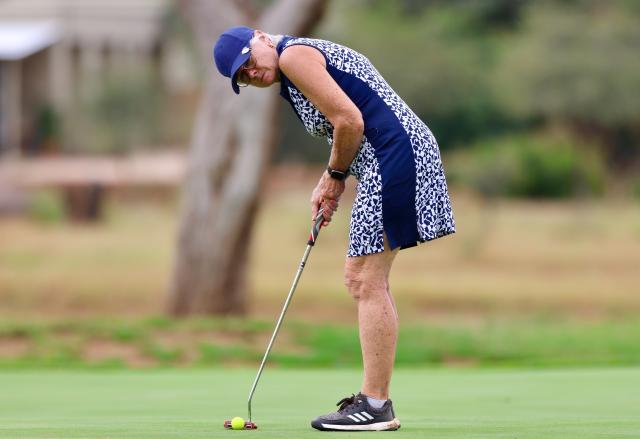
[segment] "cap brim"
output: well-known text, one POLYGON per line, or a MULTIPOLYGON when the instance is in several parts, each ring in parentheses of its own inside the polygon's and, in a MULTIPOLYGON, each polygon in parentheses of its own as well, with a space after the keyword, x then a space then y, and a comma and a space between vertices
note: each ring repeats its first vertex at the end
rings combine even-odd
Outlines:
POLYGON ((250 57, 250 51, 247 52, 239 54, 237 58, 233 61, 231 72, 231 83, 233 91, 237 94, 239 94, 239 87, 236 80, 236 73, 240 68, 250 57))

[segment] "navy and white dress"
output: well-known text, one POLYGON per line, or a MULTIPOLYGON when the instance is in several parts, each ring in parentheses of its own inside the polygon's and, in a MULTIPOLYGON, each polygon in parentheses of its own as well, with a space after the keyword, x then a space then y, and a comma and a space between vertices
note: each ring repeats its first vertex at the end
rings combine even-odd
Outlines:
MULTIPOLYGON (((285 36, 276 47, 279 55, 291 45, 306 45, 316 48, 324 55, 328 72, 361 112, 364 122, 364 136, 359 150, 348 171, 358 180, 356 197, 351 216, 348 256, 355 257, 384 251, 383 237, 385 232, 391 249, 412 247, 418 243, 438 238, 455 232, 455 223, 438 146, 432 132, 394 91, 365 56, 349 48, 329 41, 285 36)), ((326 137, 331 146, 333 143, 333 127, 327 119, 298 89, 281 71, 281 96, 289 102, 309 133, 313 135, 326 137)))

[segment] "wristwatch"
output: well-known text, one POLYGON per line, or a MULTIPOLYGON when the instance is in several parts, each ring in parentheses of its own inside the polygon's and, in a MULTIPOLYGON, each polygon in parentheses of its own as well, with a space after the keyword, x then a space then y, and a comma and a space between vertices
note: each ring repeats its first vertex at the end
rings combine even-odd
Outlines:
POLYGON ((328 165, 327 170, 327 171, 331 178, 341 181, 345 180, 349 174, 348 171, 341 171, 333 169, 329 166, 328 165))

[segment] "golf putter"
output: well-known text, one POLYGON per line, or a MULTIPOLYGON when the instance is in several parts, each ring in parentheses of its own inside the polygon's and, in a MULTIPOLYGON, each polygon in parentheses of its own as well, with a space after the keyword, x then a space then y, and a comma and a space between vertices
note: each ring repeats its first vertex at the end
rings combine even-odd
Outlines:
MULTIPOLYGON (((257 429, 257 425, 251 421, 252 415, 251 406, 252 398, 274 342, 277 336, 287 310, 290 303, 311 250, 319 234, 320 229, 324 220, 323 213, 324 209, 320 209, 314 221, 307 244, 307 246, 295 276, 290 290, 286 299, 273 333, 267 347, 251 389, 248 399, 248 421, 245 421, 244 430, 257 429)), ((224 428, 231 429, 231 421, 225 421, 224 428)))

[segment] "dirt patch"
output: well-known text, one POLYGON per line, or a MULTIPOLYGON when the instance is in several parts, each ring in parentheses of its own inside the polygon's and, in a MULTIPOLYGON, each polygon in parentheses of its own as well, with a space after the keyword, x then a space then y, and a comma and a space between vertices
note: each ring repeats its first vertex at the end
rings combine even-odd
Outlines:
POLYGON ((203 343, 213 344, 219 346, 236 346, 240 344, 246 344, 250 337, 241 332, 197 331, 178 332, 176 331, 163 331, 161 332, 155 332, 152 336, 153 340, 165 347, 174 348, 183 348, 196 345, 203 343))
MULTIPOLYGON (((211 331, 205 332, 201 331, 193 332, 170 332, 166 331, 153 334, 152 339, 163 348, 176 349, 182 350, 184 354, 181 362, 189 363, 196 359, 199 345, 204 344, 213 345, 223 347, 246 347, 257 352, 264 352, 272 334, 271 330, 256 333, 221 331, 211 331)), ((282 330, 279 334, 274 346, 277 351, 286 353, 299 355, 309 353, 309 349, 296 343, 294 334, 282 330)))
POLYGON ((89 340, 82 348, 82 357, 89 363, 100 363, 111 360, 118 359, 128 366, 137 367, 148 367, 156 365, 155 361, 141 353, 136 345, 120 343, 108 340, 89 340))
POLYGON ((0 358, 19 358, 24 356, 29 353, 32 347, 32 342, 26 338, 20 337, 12 337, 8 338, 0 338, 0 358))

